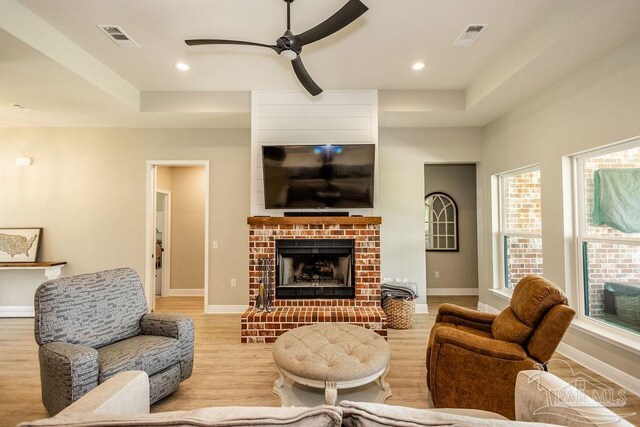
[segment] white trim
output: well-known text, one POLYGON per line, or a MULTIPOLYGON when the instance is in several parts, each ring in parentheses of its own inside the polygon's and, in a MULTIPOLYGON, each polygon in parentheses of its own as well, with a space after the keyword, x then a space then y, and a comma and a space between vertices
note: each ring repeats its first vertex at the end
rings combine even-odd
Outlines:
POLYGON ((512 290, 506 290, 509 288, 502 288, 500 289, 489 289, 490 292, 496 296, 497 296, 508 301, 510 301, 512 296, 512 290))
POLYGON ((152 311, 155 307, 155 259, 151 256, 155 249, 155 230, 153 229, 155 221, 155 198, 156 176, 155 164, 147 160, 146 165, 147 170, 146 173, 145 210, 145 227, 146 231, 145 236, 145 270, 144 289, 149 311, 152 311))
POLYGON ((487 304, 480 302, 478 302, 478 311, 495 314, 501 313, 499 312, 501 311, 487 304))
POLYGON ((0 318, 34 317, 35 313, 34 312, 34 306, 0 306, 0 318))
POLYGON ((210 211, 209 207, 210 201, 210 160, 147 160, 146 164, 147 170, 146 201, 146 244, 145 281, 144 285, 147 298, 148 305, 152 310, 155 305, 155 261, 150 255, 155 249, 155 231, 154 226, 155 220, 156 186, 157 188, 156 175, 156 166, 193 166, 204 167, 205 177, 205 189, 204 242, 204 308, 206 313, 209 300, 208 296, 209 292, 209 219, 210 211))
POLYGON ((164 199, 163 214, 164 219, 163 230, 163 244, 162 265, 161 296, 170 296, 171 286, 171 205, 172 202, 171 197, 171 191, 159 188, 156 185, 156 193, 160 193, 165 195, 164 199))
POLYGON ((169 296, 174 297, 180 297, 195 296, 200 297, 204 296, 204 289, 202 288, 196 289, 198 288, 193 288, 195 289, 170 289, 169 292, 169 296))
POLYGON ((568 358, 578 363, 588 369, 607 379, 628 390, 636 395, 640 395, 640 379, 632 376, 604 362, 565 343, 561 342, 558 346, 556 351, 568 358))
POLYGON ((418 313, 429 313, 428 309, 428 305, 425 303, 416 303, 415 308, 415 312, 418 313))
POLYGON ((479 291, 478 288, 427 288, 427 296, 477 296, 479 291))
POLYGON ((638 143, 640 140, 640 135, 639 135, 623 140, 615 142, 602 146, 575 153, 570 156, 579 159, 583 159, 591 157, 594 157, 594 154, 601 155, 605 155, 613 153, 618 151, 622 151, 638 147, 638 143))
POLYGON ((245 312, 249 306, 248 304, 246 305, 207 305, 204 313, 211 314, 241 314, 245 312))
POLYGON ((572 321, 571 327, 589 335, 624 349, 640 355, 640 342, 635 335, 631 333, 597 320, 579 315, 572 321))

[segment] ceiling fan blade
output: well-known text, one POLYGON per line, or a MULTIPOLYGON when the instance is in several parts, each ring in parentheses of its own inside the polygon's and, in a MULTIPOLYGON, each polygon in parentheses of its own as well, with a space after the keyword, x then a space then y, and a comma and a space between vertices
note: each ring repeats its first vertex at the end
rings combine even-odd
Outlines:
POLYGON ((315 42, 328 36, 342 29, 351 23, 367 11, 368 7, 359 0, 349 0, 344 6, 328 19, 316 26, 296 36, 295 36, 300 46, 315 42))
POLYGON ((293 68, 296 75, 301 83, 305 88, 312 96, 316 96, 320 94, 323 90, 315 83, 308 73, 299 55, 292 61, 293 68))
POLYGON ((190 46, 207 45, 243 45, 263 47, 270 48, 278 53, 282 50, 280 47, 273 45, 269 45, 251 42, 234 40, 214 39, 194 39, 190 40, 185 40, 185 43, 190 46))

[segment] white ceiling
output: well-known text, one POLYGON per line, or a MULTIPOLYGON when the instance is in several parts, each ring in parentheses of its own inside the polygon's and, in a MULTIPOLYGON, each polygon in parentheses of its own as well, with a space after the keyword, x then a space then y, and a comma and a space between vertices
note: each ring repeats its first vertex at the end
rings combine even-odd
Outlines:
MULTIPOLYGON (((226 127, 249 126, 249 90, 302 90, 287 61, 267 49, 236 46, 187 47, 182 40, 190 38, 231 38, 271 44, 285 31, 286 5, 282 0, 3 0, 0 6, 0 126, 133 126, 226 127), (135 49, 120 48, 95 27, 102 24, 119 25, 142 47, 135 49), (178 61, 188 62, 192 69, 184 74, 172 66, 178 61), (19 102, 35 108, 35 112, 19 111, 10 105, 19 102), (222 93, 237 92, 230 100, 222 93)), ((380 89, 380 122, 382 126, 482 126, 548 86, 640 34, 640 1, 634 0, 420 0, 362 0, 371 9, 345 30, 303 49, 302 59, 313 78, 326 90, 380 89), (467 25, 478 23, 491 24, 471 48, 455 48, 450 45, 467 25), (423 60, 428 65, 421 73, 411 70, 412 62, 423 60)), ((296 34, 316 25, 342 6, 346 0, 296 0, 292 5, 292 29, 296 34)))

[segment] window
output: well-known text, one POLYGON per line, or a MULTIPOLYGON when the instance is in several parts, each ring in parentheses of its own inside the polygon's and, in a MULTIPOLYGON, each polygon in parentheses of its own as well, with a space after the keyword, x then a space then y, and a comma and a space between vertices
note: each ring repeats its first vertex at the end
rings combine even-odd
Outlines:
POLYGON ((625 144, 593 151, 575 157, 575 185, 577 197, 577 248, 581 293, 579 291, 580 315, 635 334, 640 334, 640 190, 640 139, 625 144))
POLYGON ((458 251, 458 217, 457 206, 452 198, 445 193, 437 192, 428 194, 425 198, 425 246, 427 251, 458 251))
POLYGON ((541 232, 541 176, 539 168, 535 167, 504 174, 498 176, 499 223, 497 236, 502 264, 501 285, 503 289, 512 290, 521 278, 529 274, 542 275, 543 271, 542 241, 541 232))

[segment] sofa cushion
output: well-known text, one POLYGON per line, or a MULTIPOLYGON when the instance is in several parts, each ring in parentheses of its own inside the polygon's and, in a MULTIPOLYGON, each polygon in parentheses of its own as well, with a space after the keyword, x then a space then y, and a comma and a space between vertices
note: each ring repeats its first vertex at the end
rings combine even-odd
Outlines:
POLYGON ((140 334, 140 319, 148 310, 141 282, 136 272, 130 268, 121 268, 94 273, 61 278, 45 282, 36 291, 34 299, 35 311, 35 339, 39 345, 58 341, 95 348, 140 334))
POLYGON ((400 427, 441 426, 511 426, 537 425, 541 426, 546 424, 530 423, 522 423, 511 421, 498 414, 480 410, 446 409, 437 410, 425 409, 419 409, 383 404, 342 401, 339 406, 343 411, 343 426, 352 427, 371 427, 396 426, 400 427))
POLYGON ((178 340, 172 338, 147 335, 139 335, 106 346, 98 349, 99 367, 99 382, 101 383, 119 372, 127 370, 141 370, 151 376, 170 367, 178 362, 181 354, 178 340))
POLYGON ((217 426, 257 426, 322 427, 341 426, 342 412, 340 408, 328 406, 318 406, 313 408, 289 407, 215 407, 186 411, 165 412, 145 415, 112 417, 101 415, 76 414, 72 416, 62 416, 19 424, 21 427, 38 426, 68 426, 72 427, 117 426, 217 426))

